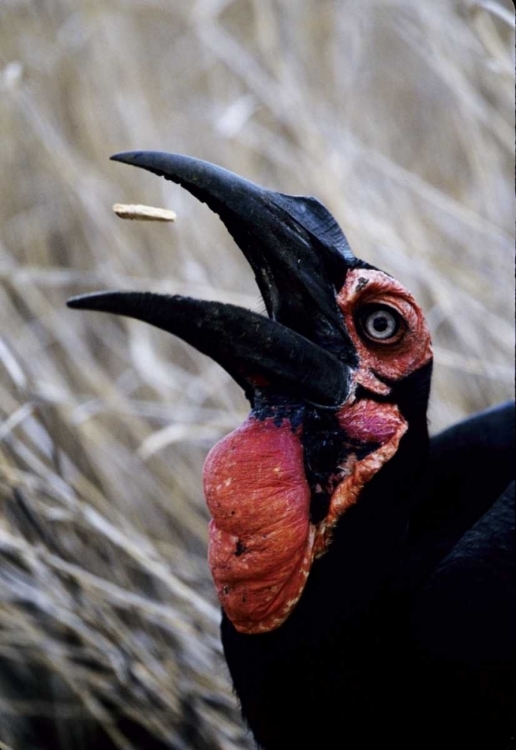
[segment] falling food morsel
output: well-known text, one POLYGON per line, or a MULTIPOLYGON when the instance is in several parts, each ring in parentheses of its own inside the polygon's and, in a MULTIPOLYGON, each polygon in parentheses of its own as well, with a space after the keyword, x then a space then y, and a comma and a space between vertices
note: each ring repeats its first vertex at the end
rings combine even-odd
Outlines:
POLYGON ((134 220, 147 221, 174 222, 177 218, 175 212, 171 210, 138 204, 136 205, 116 203, 112 208, 115 214, 121 218, 134 220))

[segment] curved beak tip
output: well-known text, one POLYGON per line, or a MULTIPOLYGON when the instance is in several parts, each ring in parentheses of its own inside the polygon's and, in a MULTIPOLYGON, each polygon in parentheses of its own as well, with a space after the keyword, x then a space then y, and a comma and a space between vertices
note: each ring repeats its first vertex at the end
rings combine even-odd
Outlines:
POLYGON ((85 299, 85 295, 81 295, 79 296, 73 297, 67 300, 66 303, 67 307, 74 309, 84 309, 85 305, 84 304, 85 299))
POLYGON ((105 292, 96 292, 76 296, 69 299, 66 302, 67 307, 72 309, 87 310, 110 311, 109 307, 105 307, 107 303, 117 297, 121 293, 105 292))
POLYGON ((129 164, 133 163, 142 152, 140 151, 129 151, 127 152, 120 152, 112 155, 108 158, 112 161, 129 164))

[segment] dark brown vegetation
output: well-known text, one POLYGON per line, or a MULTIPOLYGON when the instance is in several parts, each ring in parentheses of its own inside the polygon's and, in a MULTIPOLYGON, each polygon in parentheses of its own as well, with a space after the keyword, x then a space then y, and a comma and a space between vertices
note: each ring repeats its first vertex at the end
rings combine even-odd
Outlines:
POLYGON ((205 561, 207 520, 200 473, 207 448, 241 421, 247 411, 243 398, 223 370, 180 342, 137 322, 71 313, 63 304, 71 294, 106 288, 140 288, 222 300, 261 310, 252 274, 217 218, 176 186, 107 161, 112 152, 142 148, 176 151, 202 157, 283 192, 316 194, 339 220, 358 256, 392 273, 422 301, 435 341, 435 375, 430 417, 433 432, 466 414, 512 396, 513 116, 512 5, 507 1, 446 0, 357 2, 246 0, 87 2, 8 0, 0 6, 1 237, 0 244, 0 655, 0 748, 38 747, 21 737, 37 716, 47 716, 55 728, 55 748, 89 747, 87 717, 95 717, 117 748, 146 747, 135 727, 175 748, 245 748, 253 745, 240 721, 219 646, 219 612, 205 561), (169 206, 179 216, 175 225, 123 223, 110 211, 116 201, 169 206))

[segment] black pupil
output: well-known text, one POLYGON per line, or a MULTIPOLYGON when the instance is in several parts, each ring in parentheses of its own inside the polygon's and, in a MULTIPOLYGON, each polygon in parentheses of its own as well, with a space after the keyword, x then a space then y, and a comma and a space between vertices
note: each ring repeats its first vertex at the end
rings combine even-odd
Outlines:
POLYGON ((384 314, 378 314, 374 317, 373 324, 374 330, 380 333, 385 332, 389 326, 389 321, 388 317, 384 314))

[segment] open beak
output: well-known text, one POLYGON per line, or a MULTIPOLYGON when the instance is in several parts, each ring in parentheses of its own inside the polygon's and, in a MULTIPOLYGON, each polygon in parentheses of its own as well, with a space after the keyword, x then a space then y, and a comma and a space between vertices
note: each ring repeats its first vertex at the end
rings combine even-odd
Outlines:
POLYGON ((251 401, 256 388, 285 393, 292 397, 330 407, 340 406, 348 396, 352 369, 357 363, 356 353, 336 302, 336 293, 341 287, 348 269, 363 265, 353 255, 342 232, 328 210, 314 198, 290 196, 268 190, 214 165, 189 157, 158 152, 131 152, 112 156, 113 160, 138 166, 178 183, 218 214, 251 265, 264 300, 269 318, 231 305, 182 297, 133 292, 110 292, 85 295, 68 300, 69 307, 115 313, 139 319, 178 336, 222 365, 244 389, 251 401))

